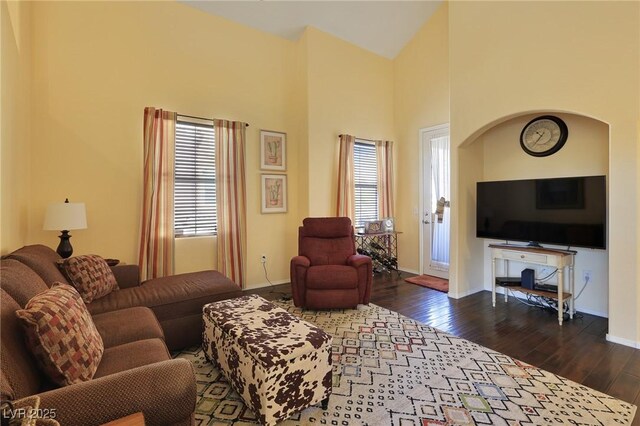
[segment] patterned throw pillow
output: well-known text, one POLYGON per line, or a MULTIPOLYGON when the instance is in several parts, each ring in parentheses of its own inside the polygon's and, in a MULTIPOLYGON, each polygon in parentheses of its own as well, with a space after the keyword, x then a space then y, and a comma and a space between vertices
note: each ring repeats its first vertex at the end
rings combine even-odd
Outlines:
POLYGON ((112 290, 117 290, 118 286, 114 275, 107 263, 102 257, 95 255, 83 255, 66 259, 63 263, 63 270, 69 281, 78 291, 85 303, 90 303, 94 300, 109 294, 112 290))
POLYGON ((103 341, 95 326, 86 306, 77 291, 70 285, 55 282, 51 288, 33 297, 22 310, 15 311, 25 330, 28 345, 42 369, 52 381, 62 386, 90 380, 95 373, 104 351, 103 341))

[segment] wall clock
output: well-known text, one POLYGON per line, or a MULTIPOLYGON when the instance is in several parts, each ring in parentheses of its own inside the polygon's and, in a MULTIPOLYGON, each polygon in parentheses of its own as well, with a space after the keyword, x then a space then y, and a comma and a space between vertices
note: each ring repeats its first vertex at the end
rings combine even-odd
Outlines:
POLYGON ((520 136, 520 144, 523 150, 528 154, 537 157, 542 157, 551 155, 560 150, 564 145, 568 136, 568 128, 564 121, 556 116, 547 115, 535 118, 528 123, 523 129, 520 136))

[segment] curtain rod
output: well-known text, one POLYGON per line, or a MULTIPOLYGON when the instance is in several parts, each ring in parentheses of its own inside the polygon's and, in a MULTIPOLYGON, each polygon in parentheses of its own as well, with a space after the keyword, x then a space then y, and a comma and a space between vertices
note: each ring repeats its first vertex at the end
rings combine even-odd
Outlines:
MULTIPOLYGON (((206 118, 194 116, 183 114, 179 114, 178 112, 177 116, 182 117, 184 117, 196 119, 208 121, 213 121, 213 119, 211 118, 206 118)), ((250 127, 248 123, 244 123, 246 127, 250 127)))
MULTIPOLYGON (((375 140, 369 139, 357 137, 354 138, 356 139, 369 142, 374 142, 372 143, 378 142, 375 140)), ((341 134, 340 133, 339 137, 345 136, 347 135, 341 134)))

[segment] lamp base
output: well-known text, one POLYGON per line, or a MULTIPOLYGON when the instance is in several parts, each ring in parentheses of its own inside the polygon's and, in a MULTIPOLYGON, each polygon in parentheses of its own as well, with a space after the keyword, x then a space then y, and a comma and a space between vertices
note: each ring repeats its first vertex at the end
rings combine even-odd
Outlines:
POLYGON ((71 245, 69 240, 71 236, 67 230, 62 230, 60 237, 59 235, 60 241, 56 251, 63 259, 65 259, 71 256, 73 252, 73 249, 71 245))

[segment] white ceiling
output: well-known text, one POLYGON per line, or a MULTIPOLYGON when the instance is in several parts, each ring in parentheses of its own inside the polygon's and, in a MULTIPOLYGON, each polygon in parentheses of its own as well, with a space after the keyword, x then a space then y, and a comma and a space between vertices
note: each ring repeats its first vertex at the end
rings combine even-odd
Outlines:
POLYGON ((180 2, 221 17, 292 40, 297 40, 303 32, 306 26, 312 26, 389 59, 393 59, 439 6, 443 0, 401 1, 252 1, 201 1, 185 0, 180 2))

